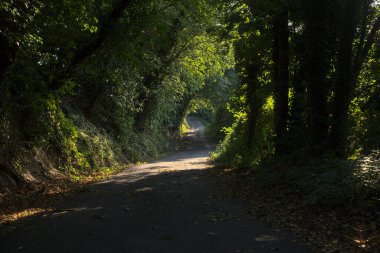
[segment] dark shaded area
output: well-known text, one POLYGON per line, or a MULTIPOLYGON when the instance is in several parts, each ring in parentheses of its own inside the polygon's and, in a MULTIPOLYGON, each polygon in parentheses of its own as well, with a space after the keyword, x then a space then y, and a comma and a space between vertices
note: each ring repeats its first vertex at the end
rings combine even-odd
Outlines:
POLYGON ((226 197, 222 189, 209 180, 209 172, 207 158, 212 147, 207 145, 197 132, 190 132, 188 139, 189 146, 185 150, 160 161, 145 165, 130 168, 108 181, 93 185, 87 191, 79 193, 60 206, 53 212, 43 216, 28 219, 22 227, 0 239, 0 252, 276 252, 308 252, 303 246, 299 246, 288 232, 252 219, 239 202, 226 197))

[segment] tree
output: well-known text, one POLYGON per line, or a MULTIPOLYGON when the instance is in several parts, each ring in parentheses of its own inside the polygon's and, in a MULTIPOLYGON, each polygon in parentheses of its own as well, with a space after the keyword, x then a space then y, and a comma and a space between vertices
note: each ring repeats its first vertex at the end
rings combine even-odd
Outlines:
POLYGON ((305 23, 305 33, 306 47, 307 49, 305 59, 305 80, 308 90, 307 94, 308 98, 308 114, 309 146, 312 153, 319 156, 325 148, 328 135, 328 108, 327 104, 328 84, 327 75, 328 77, 330 63, 329 48, 329 33, 330 35, 329 20, 330 1, 324 0, 310 0, 307 7, 308 13, 305 23))
POLYGON ((346 0, 345 14, 343 20, 343 25, 339 37, 338 54, 337 58, 336 75, 334 90, 334 101, 333 118, 331 134, 332 144, 332 150, 335 150, 337 155, 342 156, 344 153, 347 135, 347 128, 348 110, 351 99, 354 86, 352 73, 353 69, 352 59, 353 57, 353 44, 357 23, 357 17, 359 4, 359 0, 346 0))
POLYGON ((276 152, 280 153, 284 152, 283 147, 283 138, 287 129, 289 108, 289 39, 288 16, 288 12, 286 8, 280 8, 280 10, 275 13, 273 19, 273 62, 274 66, 273 75, 274 91, 275 103, 274 107, 275 129, 276 152))
POLYGON ((93 55, 105 42, 112 34, 114 30, 114 27, 122 16, 130 4, 132 0, 121 0, 115 4, 110 12, 106 18, 98 25, 96 34, 94 39, 86 44, 85 46, 81 47, 72 54, 74 55, 65 68, 55 75, 53 79, 49 84, 49 89, 54 92, 60 88, 64 83, 63 81, 81 64, 89 57, 93 55))

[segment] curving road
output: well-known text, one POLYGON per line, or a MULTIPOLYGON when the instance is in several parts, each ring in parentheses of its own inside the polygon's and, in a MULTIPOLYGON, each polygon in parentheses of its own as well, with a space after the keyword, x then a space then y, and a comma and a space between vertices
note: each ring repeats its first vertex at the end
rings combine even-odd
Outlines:
POLYGON ((186 146, 184 150, 159 161, 129 168, 122 173, 105 182, 92 185, 86 192, 78 193, 61 206, 54 212, 44 216, 30 218, 22 228, 0 239, 0 253, 13 252, 63 252, 67 253, 78 252, 121 252, 132 253, 157 252, 171 253, 192 252, 196 253, 281 252, 297 253, 309 252, 306 248, 295 242, 291 234, 278 228, 267 225, 259 221, 252 221, 243 204, 224 195, 222 190, 212 182, 208 175, 209 171, 208 156, 213 147, 207 144, 204 137, 204 127, 198 120, 190 119, 189 123, 192 128, 185 140, 186 146))

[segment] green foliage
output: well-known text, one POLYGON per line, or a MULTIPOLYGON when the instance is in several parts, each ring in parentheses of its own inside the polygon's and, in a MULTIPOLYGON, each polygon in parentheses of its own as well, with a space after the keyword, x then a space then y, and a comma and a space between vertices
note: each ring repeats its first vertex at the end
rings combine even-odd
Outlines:
POLYGON ((247 114, 240 112, 235 112, 235 122, 232 127, 227 127, 223 129, 226 137, 221 143, 212 157, 217 161, 233 167, 244 168, 250 168, 256 166, 273 154, 274 148, 271 138, 273 135, 273 128, 272 124, 273 120, 273 99, 269 97, 262 109, 262 115, 256 126, 256 132, 254 140, 254 145, 252 148, 248 148, 246 142, 248 133, 247 130, 247 114))
POLYGON ((190 129, 190 127, 188 123, 186 117, 185 119, 180 126, 179 132, 181 136, 182 136, 187 133, 190 129))
POLYGON ((379 149, 380 145, 378 136, 380 136, 380 130, 378 126, 380 123, 380 73, 378 70, 380 67, 380 54, 379 47, 377 44, 374 49, 370 58, 364 66, 360 76, 359 77, 359 82, 355 92, 355 97, 352 101, 350 107, 350 122, 351 126, 350 139, 350 144, 348 148, 353 158, 357 158, 362 153, 368 154, 373 150, 379 149))
POLYGON ((208 81, 222 79, 226 68, 232 68, 234 64, 231 43, 221 40, 216 32, 220 21, 215 2, 148 0, 123 5, 124 1, 105 0, 97 1, 44 1, 34 0, 23 3, 12 0, 7 0, 0 3, 0 43, 6 40, 6 47, 0 49, 0 54, 9 57, 9 65, 0 70, 1 91, 0 106, 1 125, 4 130, 1 134, 1 152, 9 155, 1 157, 0 162, 6 164, 23 149, 35 146, 59 154, 58 167, 75 178, 97 172, 106 171, 129 162, 137 162, 158 157, 173 148, 172 141, 177 138, 180 127, 188 111, 190 103, 200 97, 206 87, 217 90, 221 83, 208 81))
MULTIPOLYGON (((288 94, 290 110, 286 114, 287 118, 286 133, 278 143, 282 143, 285 153, 295 152, 300 157, 306 155, 308 151, 310 156, 318 155, 317 153, 329 154, 334 152, 338 155, 337 150, 329 150, 326 143, 333 143, 338 137, 333 135, 333 129, 322 139, 316 141, 324 144, 322 150, 315 152, 318 148, 311 142, 315 133, 319 134, 329 126, 336 118, 345 117, 343 111, 335 115, 330 113, 323 122, 324 126, 311 124, 312 119, 320 117, 325 109, 332 112, 339 102, 333 102, 337 79, 337 66, 338 48, 334 48, 339 32, 343 27, 334 25, 330 31, 326 40, 327 44, 320 43, 320 49, 324 48, 333 56, 329 66, 322 64, 319 68, 329 68, 325 76, 321 77, 324 81, 325 88, 321 87, 316 91, 310 90, 308 85, 314 85, 310 79, 312 74, 305 72, 310 62, 318 59, 305 58, 306 53, 311 51, 306 42, 308 34, 305 27, 305 23, 312 16, 304 14, 309 7, 300 2, 275 1, 268 3, 264 1, 246 2, 235 1, 222 6, 226 20, 225 26, 221 28, 223 36, 233 39, 236 64, 235 68, 241 83, 229 100, 227 108, 235 119, 226 124, 222 122, 211 124, 212 135, 224 138, 213 157, 218 161, 225 162, 230 165, 245 168, 258 166, 264 161, 275 154, 277 146, 274 126, 275 118, 274 107, 276 99, 272 53, 274 49, 272 24, 275 13, 279 11, 288 12, 290 49, 288 50, 290 78, 288 94), (320 95, 326 97, 325 101, 319 101, 317 105, 311 100, 320 95), (318 112, 313 110, 321 105, 327 108, 319 108, 318 112), (220 129, 224 129, 224 134, 220 134, 220 129), (326 90, 318 94, 322 89, 326 90)), ((350 129, 346 147, 350 159, 357 159, 362 154, 379 149, 378 114, 378 73, 379 52, 377 44, 373 43, 372 47, 360 73, 357 85, 355 80, 351 80, 356 89, 352 97, 346 99, 352 101, 349 112, 350 118, 338 132, 344 135, 344 128, 350 129)), ((368 7, 364 2, 362 8, 367 8, 368 13, 361 13, 361 19, 368 25, 373 25, 378 15, 378 5, 369 3, 368 7)), ((326 20, 329 24, 339 20, 343 21, 344 17, 335 11, 345 5, 335 2, 328 5, 331 20, 326 20)), ((369 31, 364 27, 362 33, 355 34, 355 39, 352 45, 354 53, 360 54, 361 47, 369 31)), ((219 119, 223 114, 228 118, 226 108, 219 106, 219 119)), ((315 38, 311 38, 311 44, 316 45, 315 38)), ((319 23, 315 19, 312 23, 319 23)))
POLYGON ((207 127, 206 132, 207 135, 214 141, 218 142, 224 140, 226 137, 226 133, 225 129, 232 125, 234 120, 233 115, 233 114, 228 111, 225 107, 221 107, 216 110, 216 111, 212 116, 211 120, 211 124, 207 127))
MULTIPOLYGON (((370 174, 358 169, 354 161, 379 149, 380 99, 379 44, 377 35, 363 59, 353 91, 342 101, 351 103, 348 112, 343 110, 341 127, 349 129, 346 148, 350 162, 335 158, 331 147, 312 153, 317 148, 309 145, 319 127, 312 123, 321 113, 326 113, 325 129, 328 133, 320 142, 333 143, 333 122, 339 121, 335 112, 337 96, 340 44, 344 42, 343 30, 345 1, 333 1, 321 9, 310 8, 304 1, 206 1, 202 0, 182 1, 155 0, 133 1, 102 0, 28 1, 4 0, 0 4, 0 56, 5 59, 0 65, 0 138, 1 164, 19 169, 19 163, 12 164, 22 151, 37 147, 59 154, 58 167, 75 178, 93 173, 111 170, 130 162, 137 162, 158 157, 173 148, 173 141, 188 128, 184 120, 188 114, 197 116, 208 122, 207 135, 220 144, 212 157, 216 161, 232 167, 257 169, 264 185, 285 184, 291 192, 302 192, 310 205, 334 206, 376 193, 377 172, 372 169, 370 174), (284 138, 277 140, 275 122, 277 118, 276 74, 274 17, 280 12, 288 15, 290 49, 285 52, 289 58, 289 111, 285 112, 286 122, 284 138), (289 163, 287 170, 268 171, 262 168, 268 161, 289 163), (324 25, 322 21, 332 26, 322 41, 309 35, 324 25), (318 12, 328 15, 328 20, 312 20, 318 12), (312 71, 325 70, 314 84, 312 71), (282 158, 278 153, 279 143, 286 147, 282 158), (320 53, 325 55, 326 61, 318 65, 320 53), (319 112, 315 100, 327 108, 319 112), (315 165, 305 162, 311 157, 316 159, 315 165), (323 100, 314 99, 319 91, 323 100), (322 89, 311 90, 313 85, 322 89), (289 164, 296 161, 298 166, 289 164)), ((352 30, 355 37, 351 47, 353 53, 365 52, 362 44, 371 40, 368 27, 374 27, 379 14, 379 5, 368 0, 368 14, 364 5, 358 10, 360 19, 352 30)), ((351 57, 354 64, 361 57, 351 57)))
POLYGON ((246 147, 245 143, 245 139, 246 133, 244 132, 246 128, 242 122, 235 121, 234 126, 223 129, 224 133, 226 137, 218 146, 216 151, 212 154, 211 158, 217 162, 227 165, 225 166, 230 166, 239 168, 247 166, 250 162, 250 157, 248 160, 250 150, 246 147))

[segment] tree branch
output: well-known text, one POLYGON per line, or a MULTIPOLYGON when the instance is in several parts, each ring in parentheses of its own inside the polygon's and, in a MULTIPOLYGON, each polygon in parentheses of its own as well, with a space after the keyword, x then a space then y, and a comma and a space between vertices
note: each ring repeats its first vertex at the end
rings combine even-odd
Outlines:
POLYGON ((368 21, 368 17, 370 6, 371 0, 367 0, 362 2, 362 20, 360 30, 359 44, 358 45, 356 54, 354 60, 353 66, 356 66, 359 60, 359 57, 362 53, 364 46, 367 33, 368 21))
POLYGON ((356 82, 360 73, 365 60, 366 59, 371 48, 376 38, 377 34, 380 29, 380 15, 375 21, 373 26, 367 38, 367 40, 359 55, 357 55, 357 59, 353 67, 353 81, 356 82))
POLYGON ((110 13, 106 19, 99 27, 99 31, 96 36, 94 40, 78 50, 75 54, 68 67, 64 70, 57 74, 53 80, 49 84, 49 89, 53 92, 59 89, 63 85, 63 81, 80 65, 89 57, 95 53, 105 42, 112 32, 115 25, 118 21, 123 15, 124 11, 127 9, 131 2, 131 0, 121 0, 113 9, 110 13))

